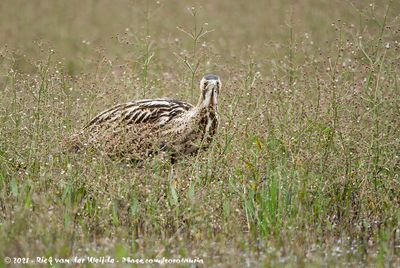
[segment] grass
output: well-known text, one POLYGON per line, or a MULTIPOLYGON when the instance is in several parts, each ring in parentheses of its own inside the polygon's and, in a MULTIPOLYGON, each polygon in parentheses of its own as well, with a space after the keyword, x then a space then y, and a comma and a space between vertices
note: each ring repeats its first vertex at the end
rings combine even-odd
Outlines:
POLYGON ((69 258, 75 256, 111 256, 115 258, 198 258, 204 260, 204 266, 235 267, 239 266, 291 267, 346 266, 395 267, 400 265, 399 107, 400 3, 385 1, 366 3, 362 1, 256 1, 197 1, 192 5, 183 1, 54 1, 29 2, 5 0, 0 3, 0 197, 0 267, 6 267, 3 257, 38 257, 69 258), (140 167, 117 162, 91 152, 76 154, 62 152, 62 143, 98 112, 114 104, 134 99, 167 96, 197 102, 197 80, 205 73, 220 74, 223 84, 220 103, 221 126, 211 148, 195 157, 182 160, 175 167, 176 182, 168 180, 169 164, 157 158, 151 159, 140 167))

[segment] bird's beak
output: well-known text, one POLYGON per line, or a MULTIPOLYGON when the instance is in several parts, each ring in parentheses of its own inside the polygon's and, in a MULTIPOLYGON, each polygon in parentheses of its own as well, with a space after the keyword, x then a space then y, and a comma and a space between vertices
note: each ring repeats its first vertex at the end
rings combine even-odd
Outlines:
POLYGON ((218 81, 216 80, 210 80, 208 86, 209 96, 209 105, 214 107, 215 108, 217 104, 217 99, 218 95, 217 90, 217 85, 218 81))
POLYGON ((215 107, 217 106, 218 100, 217 86, 216 84, 212 90, 212 92, 211 105, 215 107))
POLYGON ((209 83, 210 88, 212 85, 212 87, 216 86, 218 81, 216 80, 210 80, 209 83))

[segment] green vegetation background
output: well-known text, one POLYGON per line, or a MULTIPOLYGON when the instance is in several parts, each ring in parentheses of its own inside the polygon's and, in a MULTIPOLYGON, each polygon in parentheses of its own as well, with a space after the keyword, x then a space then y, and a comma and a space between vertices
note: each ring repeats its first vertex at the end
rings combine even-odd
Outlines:
POLYGON ((398 266, 400 246, 400 181, 399 136, 400 1, 327 1, 315 0, 293 1, 249 1, 233 0, 211 1, 113 1, 99 0, 39 1, 1 0, 0 8, 0 267, 4 267, 3 256, 20 257, 50 256, 68 258, 72 256, 129 256, 133 258, 182 257, 202 258, 207 266, 235 267, 239 265, 262 266, 398 266), (95 114, 114 104, 135 99, 168 96, 196 103, 198 95, 198 81, 204 73, 220 74, 223 84, 219 108, 222 124, 211 149, 175 165, 175 182, 168 180, 169 163, 156 158, 139 167, 116 162, 91 152, 72 154, 63 152, 63 143, 95 114))

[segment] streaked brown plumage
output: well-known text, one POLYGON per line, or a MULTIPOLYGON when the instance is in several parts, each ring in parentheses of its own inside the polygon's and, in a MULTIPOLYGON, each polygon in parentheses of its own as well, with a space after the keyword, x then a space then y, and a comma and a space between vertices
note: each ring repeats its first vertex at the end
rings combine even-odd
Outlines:
POLYGON ((216 132, 218 125, 218 112, 217 101, 221 83, 219 77, 214 75, 207 75, 201 79, 200 86, 201 92, 198 104, 194 106, 188 103, 167 98, 140 100, 117 105, 100 113, 90 121, 75 138, 74 148, 79 149, 84 146, 97 148, 110 156, 126 159, 142 160, 161 151, 168 151, 175 157, 193 154, 201 148, 208 148, 216 132))

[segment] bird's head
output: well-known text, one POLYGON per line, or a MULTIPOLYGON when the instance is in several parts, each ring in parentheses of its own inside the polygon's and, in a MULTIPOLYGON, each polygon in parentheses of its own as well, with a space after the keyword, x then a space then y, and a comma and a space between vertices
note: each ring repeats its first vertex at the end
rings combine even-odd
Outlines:
POLYGON ((221 86, 221 82, 219 76, 210 74, 203 77, 200 82, 201 95, 200 100, 200 104, 204 107, 212 107, 216 109, 217 107, 217 102, 219 93, 221 86))

